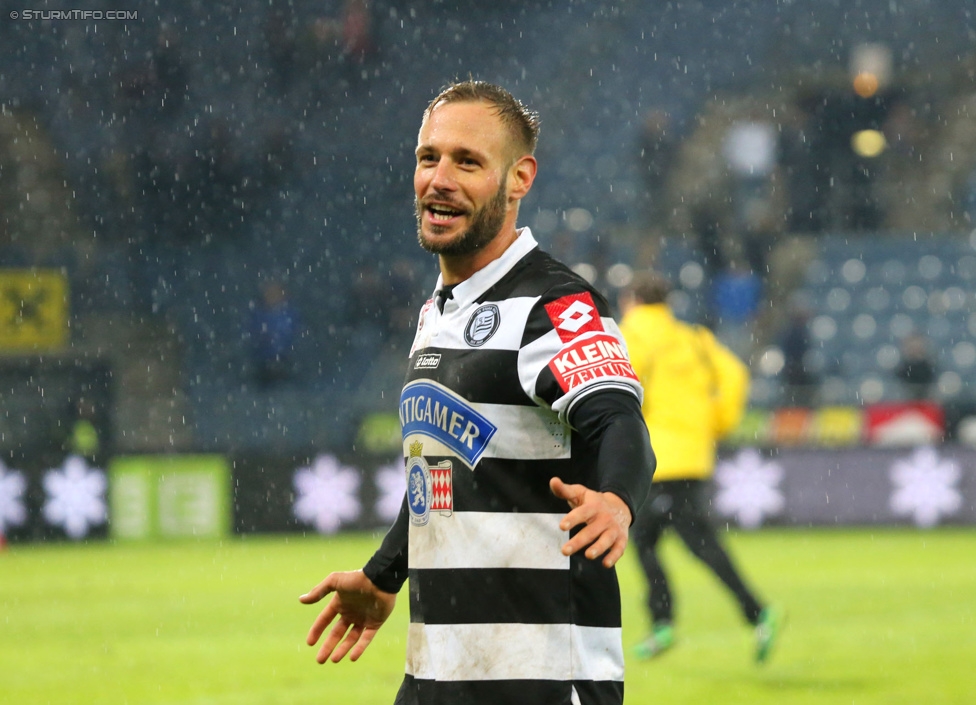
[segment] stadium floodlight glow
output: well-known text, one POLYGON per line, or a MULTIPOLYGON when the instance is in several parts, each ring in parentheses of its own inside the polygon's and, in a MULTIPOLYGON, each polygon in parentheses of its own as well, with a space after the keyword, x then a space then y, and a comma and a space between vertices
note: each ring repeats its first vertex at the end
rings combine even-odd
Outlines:
POLYGON ((850 55, 849 72, 853 88, 857 95, 863 98, 870 98, 876 95, 878 91, 884 88, 891 82, 893 69, 893 60, 890 48, 881 43, 863 43, 854 47, 850 55))
POLYGON ((884 135, 881 131, 873 129, 866 129, 855 132, 851 139, 851 149, 859 156, 865 158, 874 158, 883 153, 887 146, 887 142, 884 135))
POLYGON ((878 76, 872 72, 862 71, 855 75, 852 82, 855 93, 862 98, 869 98, 875 95, 879 89, 880 83, 878 76))

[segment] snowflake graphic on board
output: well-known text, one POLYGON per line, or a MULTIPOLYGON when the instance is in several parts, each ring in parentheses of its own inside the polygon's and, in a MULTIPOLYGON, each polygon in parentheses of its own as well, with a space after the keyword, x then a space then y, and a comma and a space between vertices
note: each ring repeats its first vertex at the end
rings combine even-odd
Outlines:
POLYGON ((910 457, 897 460, 889 469, 889 476, 895 488, 889 503, 892 510, 899 515, 912 517, 915 524, 921 527, 934 527, 943 515, 950 515, 958 511, 962 504, 962 496, 956 486, 962 474, 956 461, 943 458, 931 447, 919 447, 910 457))
POLYGON ((23 499, 23 495, 26 488, 26 481, 23 474, 17 470, 7 468, 4 463, 0 460, 0 535, 3 535, 7 526, 19 526, 25 522, 27 514, 23 499))
POLYGON ((303 522, 313 525, 319 533, 328 534, 335 533, 344 522, 356 521, 361 513, 361 505, 358 496, 358 491, 360 484, 360 474, 357 469, 341 465, 336 456, 330 455, 318 455, 310 467, 301 468, 294 473, 293 484, 296 494, 293 510, 295 517, 303 522))
POLYGON ((715 500, 716 507, 726 516, 734 517, 739 525, 746 528, 758 528, 763 522, 765 517, 779 513, 784 508, 785 502, 779 486, 784 474, 782 467, 777 463, 764 460, 757 449, 748 448, 740 451, 733 459, 719 463, 715 475, 718 491, 715 500))
POLYGON ((107 483, 104 471, 97 468, 91 468, 84 459, 76 455, 69 455, 64 461, 61 467, 48 470, 42 478, 46 496, 42 514, 49 524, 62 527, 70 538, 79 539, 88 534, 91 526, 104 523, 107 519, 107 510, 105 496, 107 483))
POLYGON ((387 523, 393 522, 396 518, 402 505, 406 487, 405 473, 402 458, 392 462, 377 469, 375 474, 374 481, 379 493, 374 509, 377 517, 387 523))

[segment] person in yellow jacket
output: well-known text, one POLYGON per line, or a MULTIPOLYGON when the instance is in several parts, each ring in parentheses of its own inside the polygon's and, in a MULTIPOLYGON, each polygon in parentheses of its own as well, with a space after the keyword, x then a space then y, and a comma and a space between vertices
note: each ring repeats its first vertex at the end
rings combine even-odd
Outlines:
POLYGON ((674 645, 672 593, 655 548, 665 529, 671 526, 689 549, 727 586, 738 602, 745 620, 756 628, 756 661, 766 661, 781 622, 780 609, 764 605, 740 576, 711 523, 704 495, 715 465, 717 441, 735 429, 743 415, 747 401, 750 378, 747 366, 706 328, 677 320, 666 301, 671 288, 666 278, 655 272, 640 272, 621 293, 618 302, 622 317, 620 325, 634 369, 645 390, 642 410, 658 462, 650 492, 630 532, 648 582, 648 602, 653 632, 633 649, 639 658, 653 658, 674 645))

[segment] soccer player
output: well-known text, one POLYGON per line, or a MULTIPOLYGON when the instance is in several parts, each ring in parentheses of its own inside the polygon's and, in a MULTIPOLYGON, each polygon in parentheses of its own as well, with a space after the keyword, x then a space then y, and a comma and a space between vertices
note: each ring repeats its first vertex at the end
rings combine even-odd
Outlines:
POLYGON ((629 527, 647 492, 655 463, 639 405, 642 392, 606 300, 584 280, 540 249, 528 227, 516 228, 519 203, 530 190, 537 171, 538 118, 503 88, 477 80, 448 85, 427 107, 419 131, 414 179, 419 244, 439 257, 440 273, 434 292, 421 310, 399 407, 408 488, 399 516, 363 570, 332 573, 300 599, 308 605, 332 595, 308 633, 307 643, 314 646, 332 624, 317 653, 318 662, 358 659, 393 609, 397 593, 408 577, 410 611, 405 676, 395 700, 396 705, 521 704, 609 705, 622 703, 624 672, 619 591, 614 567, 627 545, 629 527))
POLYGON ((618 299, 623 317, 620 327, 627 342, 630 358, 644 388, 643 414, 656 450, 657 467, 648 497, 633 526, 633 537, 649 586, 648 605, 652 620, 653 633, 635 647, 637 657, 653 658, 670 649, 674 642, 672 596, 666 575, 657 556, 656 546, 664 530, 671 525, 692 553, 714 573, 733 594, 746 621, 755 627, 755 658, 760 663, 768 659, 781 619, 780 610, 763 605, 741 578, 712 526, 703 494, 715 467, 716 441, 734 429, 741 419, 747 400, 749 377, 747 366, 706 328, 690 325, 676 319, 666 301, 671 286, 663 276, 653 272, 641 272, 618 299))

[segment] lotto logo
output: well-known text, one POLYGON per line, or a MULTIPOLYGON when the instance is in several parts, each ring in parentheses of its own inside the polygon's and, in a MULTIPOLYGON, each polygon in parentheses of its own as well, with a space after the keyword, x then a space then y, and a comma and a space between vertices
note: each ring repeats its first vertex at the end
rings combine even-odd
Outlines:
POLYGON ((571 305, 558 316, 562 322, 556 327, 576 334, 582 326, 594 319, 591 313, 594 309, 591 307, 578 301, 574 301, 571 305))
POLYGON ((568 342, 583 333, 600 331, 604 330, 597 308, 589 292, 564 296, 544 306, 555 329, 563 342, 568 342))

